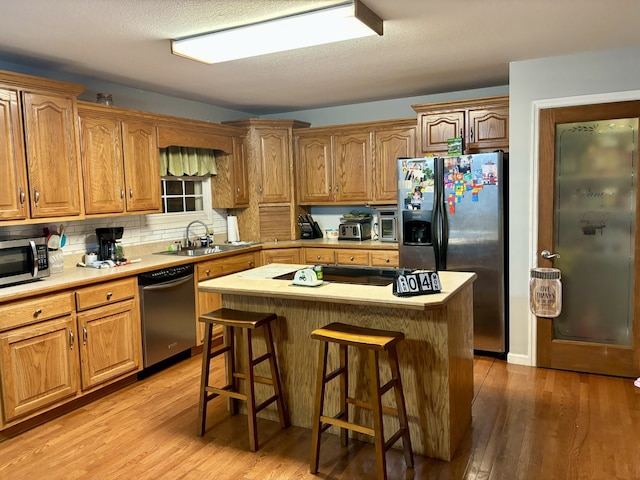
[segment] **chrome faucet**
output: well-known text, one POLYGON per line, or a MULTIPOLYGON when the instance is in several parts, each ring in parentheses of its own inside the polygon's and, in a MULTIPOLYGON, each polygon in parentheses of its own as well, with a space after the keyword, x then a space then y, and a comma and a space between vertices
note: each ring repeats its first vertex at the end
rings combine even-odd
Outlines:
POLYGON ((207 239, 207 247, 209 247, 209 235, 208 237, 209 230, 206 224, 202 221, 198 220, 193 220, 195 221, 190 222, 186 228, 185 236, 186 238, 186 246, 187 248, 191 246, 192 246, 189 235, 189 232, 192 225, 197 223, 201 225, 205 228, 205 236, 207 239))

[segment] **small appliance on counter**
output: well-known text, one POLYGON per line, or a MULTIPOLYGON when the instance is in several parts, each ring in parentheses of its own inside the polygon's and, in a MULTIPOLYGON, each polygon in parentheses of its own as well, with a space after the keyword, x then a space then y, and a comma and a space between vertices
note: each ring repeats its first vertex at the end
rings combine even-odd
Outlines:
POLYGON ((317 222, 315 222, 310 214, 305 215, 298 215, 298 225, 301 231, 301 239, 308 239, 323 238, 322 230, 320 228, 317 222))
POLYGON ((397 209, 381 209, 377 211, 378 219, 378 234, 380 242, 396 242, 398 239, 398 234, 397 230, 398 226, 398 214, 397 209))
POLYGON ((338 240, 368 240, 372 238, 372 218, 371 214, 366 213, 364 214, 345 214, 340 220, 338 240))
POLYGON ((35 237, 8 236, 4 237, 0 237, 0 287, 41 279, 50 276, 50 268, 46 237, 35 237))
POLYGON ((96 228, 96 235, 98 242, 98 260, 103 261, 110 260, 114 262, 120 262, 127 261, 125 260, 122 248, 117 241, 122 238, 124 229, 123 227, 110 227, 106 228, 96 228))

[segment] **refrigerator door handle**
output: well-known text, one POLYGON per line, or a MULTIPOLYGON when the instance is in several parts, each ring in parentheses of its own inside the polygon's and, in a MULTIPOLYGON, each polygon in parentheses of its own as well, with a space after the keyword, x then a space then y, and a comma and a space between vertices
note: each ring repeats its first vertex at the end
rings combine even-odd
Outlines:
POLYGON ((444 185, 442 184, 444 176, 444 160, 441 158, 436 158, 434 167, 436 180, 437 178, 434 200, 432 226, 433 244, 435 260, 436 270, 442 270, 446 269, 446 252, 448 229, 448 224, 444 207, 444 185))

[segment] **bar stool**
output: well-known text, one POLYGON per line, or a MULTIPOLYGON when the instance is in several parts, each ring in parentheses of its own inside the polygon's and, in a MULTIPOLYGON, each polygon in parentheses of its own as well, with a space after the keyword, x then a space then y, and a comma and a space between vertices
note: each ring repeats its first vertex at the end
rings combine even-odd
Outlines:
POLYGON ((347 445, 348 429, 374 437, 375 451, 378 479, 387 479, 385 453, 402 436, 405 461, 408 468, 413 468, 413 455, 397 356, 396 345, 404 339, 404 333, 365 328, 338 323, 332 323, 311 333, 311 338, 320 340, 319 359, 316 386, 316 394, 312 433, 310 472, 315 474, 318 469, 321 434, 332 425, 340 427, 340 439, 342 447, 347 445), (348 396, 348 346, 366 350, 370 390, 370 402, 365 402, 348 396), (325 385, 336 377, 340 378, 339 401, 341 411, 333 417, 323 415, 325 389, 325 385), (348 404, 372 410, 373 428, 349 422, 348 404), (398 415, 400 429, 385 443, 383 427, 383 413, 398 415), (387 352, 392 376, 391 380, 384 385, 380 386, 379 363, 379 354, 382 350, 387 352), (327 375, 328 343, 339 343, 339 367, 327 375), (394 387, 397 410, 382 406, 382 396, 394 387))
POLYGON ((254 452, 258 449, 257 423, 256 418, 257 413, 275 401, 277 406, 281 427, 286 428, 289 424, 289 417, 283 399, 282 388, 275 355, 271 324, 278 316, 274 313, 262 313, 223 308, 201 315, 198 320, 205 323, 198 419, 200 436, 204 436, 206 424, 206 412, 208 402, 220 395, 230 397, 230 411, 233 416, 237 413, 237 400, 246 401, 247 410, 250 450, 254 452), (209 386, 210 360, 224 353, 225 355, 226 385, 222 387, 209 386), (253 359, 252 332, 260 327, 264 327, 267 353, 257 358, 253 359), (241 330, 243 344, 244 374, 236 370, 234 328, 241 330), (255 392, 255 382, 273 386, 275 394, 256 406, 255 392), (214 324, 223 325, 223 344, 212 352, 212 333, 214 324), (270 363, 271 379, 254 375, 254 367, 266 360, 270 363), (245 393, 239 393, 238 380, 245 380, 245 393))

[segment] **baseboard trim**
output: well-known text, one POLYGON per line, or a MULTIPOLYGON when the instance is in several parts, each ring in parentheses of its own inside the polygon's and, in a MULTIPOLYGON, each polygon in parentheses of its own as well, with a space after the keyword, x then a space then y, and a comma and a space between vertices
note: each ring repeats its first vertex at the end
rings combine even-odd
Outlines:
POLYGON ((536 366, 532 364, 532 362, 530 356, 526 355, 517 354, 509 353, 507 356, 507 362, 511 364, 523 365, 528 366, 536 366))

